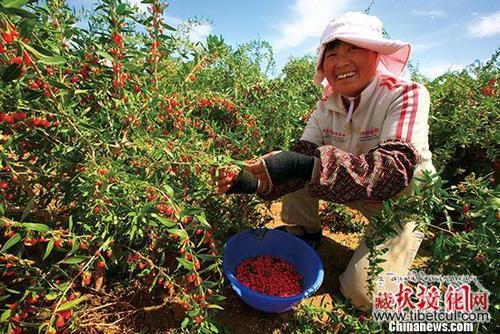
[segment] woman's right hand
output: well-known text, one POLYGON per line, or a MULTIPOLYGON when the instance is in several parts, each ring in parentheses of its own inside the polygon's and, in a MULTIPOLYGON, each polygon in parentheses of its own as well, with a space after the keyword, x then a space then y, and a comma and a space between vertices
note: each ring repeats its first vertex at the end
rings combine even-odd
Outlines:
POLYGON ((265 164, 264 159, 268 158, 282 151, 273 151, 268 153, 263 156, 259 157, 256 161, 248 163, 246 166, 245 170, 253 174, 253 175, 258 181, 258 192, 266 194, 272 190, 273 185, 268 172, 265 164))

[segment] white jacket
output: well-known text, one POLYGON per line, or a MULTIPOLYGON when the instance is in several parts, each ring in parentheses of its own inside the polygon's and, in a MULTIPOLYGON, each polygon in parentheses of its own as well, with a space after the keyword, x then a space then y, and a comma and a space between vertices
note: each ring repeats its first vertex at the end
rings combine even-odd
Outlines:
MULTIPOLYGON (((343 151, 359 155, 364 154, 381 142, 388 139, 407 141, 413 145, 419 154, 420 162, 415 170, 414 177, 422 170, 435 171, 431 161, 432 155, 429 149, 428 139, 429 93, 425 87, 417 83, 403 81, 387 76, 378 75, 372 81, 362 92, 359 97, 359 105, 355 108, 351 120, 347 119, 348 114, 342 98, 339 94, 334 94, 325 100, 319 101, 316 109, 311 115, 302 135, 301 140, 309 141, 319 146, 332 145, 343 151)), ((379 211, 381 203, 374 201, 367 201, 375 205, 370 211, 379 211)), ((409 194, 414 181, 397 195, 409 194)))

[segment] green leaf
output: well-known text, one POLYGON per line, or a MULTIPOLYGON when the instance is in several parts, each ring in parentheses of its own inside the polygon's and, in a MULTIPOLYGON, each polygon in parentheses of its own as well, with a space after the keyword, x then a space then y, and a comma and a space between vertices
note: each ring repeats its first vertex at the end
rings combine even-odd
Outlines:
POLYGON ((6 83, 10 82, 19 77, 21 73, 21 66, 20 66, 16 64, 10 64, 5 70, 2 76, 2 81, 4 81, 6 83))
POLYGON ((27 48, 28 46, 32 49, 31 50, 35 49, 34 50, 38 51, 41 56, 44 56, 51 57, 55 55, 54 52, 39 45, 25 45, 27 48))
POLYGON ((201 327, 200 328, 202 333, 207 334, 213 334, 213 332, 209 329, 203 326, 201 327))
POLYGON ((154 213, 150 215, 160 222, 160 223, 167 227, 167 228, 172 227, 176 225, 176 223, 171 220, 157 215, 157 214, 154 213))
POLYGON ((205 280, 202 282, 202 286, 206 288, 212 288, 216 286, 217 284, 216 282, 207 280, 205 280))
POLYGON ((198 254, 198 257, 204 260, 210 261, 212 260, 216 260, 220 258, 221 257, 216 255, 202 254, 198 254))
POLYGON ((80 244, 77 237, 75 235, 72 240, 72 248, 69 253, 68 251, 68 256, 70 256, 78 251, 80 244))
POLYGON ((218 263, 214 263, 209 266, 203 269, 199 272, 200 274, 206 272, 210 272, 214 270, 220 266, 218 263))
POLYGON ((8 310, 4 311, 0 317, 0 322, 4 322, 9 318, 10 318, 12 311, 10 309, 6 309, 8 310))
POLYGON ((23 18, 21 23, 18 25, 18 29, 21 36, 32 36, 34 30, 37 25, 36 19, 32 18, 23 18))
POLYGON ((5 252, 6 251, 17 243, 21 240, 21 237, 19 233, 16 233, 7 241, 3 247, 2 246, 1 252, 5 252))
POLYGON ((37 18, 37 15, 33 13, 23 9, 17 8, 0 8, 0 12, 2 12, 10 16, 17 16, 27 18, 37 18))
POLYGON ((50 231, 50 229, 47 225, 38 223, 22 223, 21 225, 25 227, 26 229, 39 232, 45 233, 49 231, 50 231))
POLYGON ((183 230, 179 229, 167 229, 168 232, 172 234, 177 235, 182 239, 184 240, 184 239, 188 238, 188 237, 187 233, 183 230))
POLYGON ((217 327, 213 324, 211 324, 213 323, 209 324, 210 330, 214 333, 219 333, 219 331, 217 327))
POLYGON ((88 299, 90 297, 87 295, 85 295, 65 303, 59 306, 56 310, 56 312, 63 311, 71 309, 75 306, 88 299))
POLYGON ((66 63, 66 59, 64 57, 60 56, 47 57, 43 56, 44 57, 40 57, 38 61, 41 63, 49 65, 61 65, 66 63))
POLYGON ((54 243, 54 239, 52 239, 54 238, 50 239, 47 245, 47 247, 43 257, 43 260, 45 260, 50 254, 53 248, 54 243))
POLYGON ((88 257, 78 256, 74 257, 71 257, 66 259, 62 261, 62 263, 71 264, 77 264, 83 262, 88 259, 88 257))
POLYGON ((123 63, 123 67, 128 70, 133 71, 137 71, 141 69, 142 69, 142 67, 135 64, 131 62, 129 62, 124 64, 123 63))
POLYGON ((30 1, 31 0, 3 0, 2 3, 3 7, 8 8, 20 8, 24 5, 30 1))
POLYGON ((173 27, 165 23, 162 23, 162 26, 169 30, 174 31, 175 31, 177 30, 173 27))
POLYGON ((210 227, 210 225, 206 219, 205 213, 203 212, 200 214, 196 215, 197 220, 204 226, 206 227, 210 227))
POLYGON ((207 300, 218 302, 220 302, 226 299, 227 298, 221 295, 214 295, 209 297, 208 296, 207 300))
POLYGON ((37 50, 33 47, 29 45, 22 42, 21 41, 22 46, 33 54, 34 56, 39 57, 43 57, 48 56, 42 54, 37 50))
POLYGON ((189 323, 189 319, 190 318, 186 317, 181 324, 181 329, 185 329, 188 325, 189 323))
POLYGON ((70 87, 65 84, 55 80, 49 79, 48 82, 52 85, 57 87, 61 89, 71 89, 71 87, 70 87))
POLYGON ((208 308, 223 310, 225 310, 220 306, 215 304, 211 304, 207 306, 209 307, 208 308))
POLYGON ((8 299, 12 296, 8 294, 7 294, 6 295, 0 296, 0 302, 4 302, 3 301, 8 299))
POLYGON ((81 94, 86 94, 90 91, 89 90, 77 89, 72 92, 76 95, 81 94))
POLYGON ((133 240, 136 232, 137 230, 137 226, 138 225, 134 224, 131 229, 130 234, 130 240, 133 240))
POLYGON ((3 204, 0 203, 0 214, 2 217, 5 213, 4 207, 3 204))
POLYGON ((127 5, 123 3, 120 3, 116 8, 116 14, 122 16, 122 15, 126 15, 129 11, 127 9, 127 5))
POLYGON ((33 197, 28 203, 22 214, 21 219, 22 222, 28 215, 31 211, 34 205, 35 197, 33 197))
POLYGON ((102 51, 97 51, 97 54, 101 56, 106 59, 111 60, 113 60, 113 58, 109 53, 102 51))
POLYGON ((45 297, 46 300, 50 301, 55 300, 58 296, 59 294, 57 292, 54 292, 47 294, 45 297))
POLYGON ((11 135, 11 137, 8 141, 7 139, 7 142, 4 142, 3 146, 5 147, 3 148, 7 148, 10 147, 13 143, 13 139, 11 135))
POLYGON ((177 257, 178 262, 185 268, 189 270, 192 270, 193 268, 193 263, 183 258, 177 257))

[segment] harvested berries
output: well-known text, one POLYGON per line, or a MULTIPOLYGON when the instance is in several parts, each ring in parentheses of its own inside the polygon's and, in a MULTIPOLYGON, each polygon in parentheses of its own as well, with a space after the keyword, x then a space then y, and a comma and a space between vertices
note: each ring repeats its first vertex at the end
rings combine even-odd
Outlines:
POLYGON ((267 256, 258 256, 256 257, 243 260, 238 266, 236 270, 236 278, 243 284, 251 289, 266 295, 282 297, 290 297, 302 293, 302 283, 303 279, 294 266, 284 260, 277 257, 267 256))

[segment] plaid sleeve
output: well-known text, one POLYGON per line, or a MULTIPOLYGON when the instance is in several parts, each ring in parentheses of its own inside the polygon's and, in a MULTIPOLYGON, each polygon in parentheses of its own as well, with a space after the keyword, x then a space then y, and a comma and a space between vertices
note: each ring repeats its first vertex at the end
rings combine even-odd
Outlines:
POLYGON ((310 191, 312 196, 338 203, 347 203, 359 200, 373 200, 380 201, 388 199, 402 190, 410 183, 415 169, 420 159, 415 147, 410 142, 395 140, 387 140, 380 143, 367 153, 359 156, 345 152, 331 145, 319 147, 320 161, 319 175, 313 176, 313 180, 310 184, 310 191))
POLYGON ((291 151, 307 155, 319 157, 318 152, 316 151, 318 147, 319 146, 311 142, 304 140, 300 140, 290 148, 290 152, 291 151))
MULTIPOLYGON (((304 187, 306 181, 302 179, 292 179, 285 183, 278 186, 274 186, 271 192, 266 194, 258 193, 259 197, 267 201, 274 200, 289 193, 294 192, 304 187)), ((303 154, 319 157, 319 152, 317 151, 318 145, 308 141, 302 140, 297 141, 289 150, 292 151, 303 154)))

